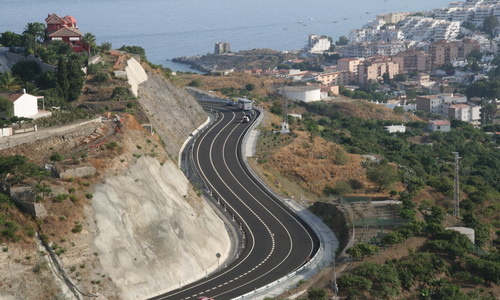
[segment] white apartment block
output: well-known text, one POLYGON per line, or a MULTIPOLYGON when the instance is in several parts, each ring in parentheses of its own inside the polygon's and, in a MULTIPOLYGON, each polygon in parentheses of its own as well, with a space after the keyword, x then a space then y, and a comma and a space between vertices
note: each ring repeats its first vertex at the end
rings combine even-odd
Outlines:
POLYGON ((417 97, 417 104, 416 109, 441 115, 466 122, 473 123, 479 122, 480 118, 480 112, 481 106, 467 103, 467 97, 459 94, 437 94, 439 95, 421 96, 417 97))
POLYGON ((410 13, 406 12, 393 12, 395 13, 391 13, 382 15, 377 15, 376 18, 385 22, 386 23, 391 23, 396 24, 405 19, 406 17, 410 15, 410 13))
POLYGON ((490 15, 494 15, 500 18, 500 2, 497 0, 468 0, 464 2, 460 1, 450 3, 448 7, 434 10, 435 18, 442 20, 448 20, 462 22, 467 21, 471 22, 477 26, 482 26, 483 23, 486 17, 490 15))
POLYGON ((476 105, 467 103, 468 104, 456 104, 448 106, 448 117, 451 118, 470 123, 480 123, 480 112, 481 106, 476 105))
POLYGON ((410 40, 418 42, 446 39, 455 39, 460 31, 460 22, 435 19, 424 17, 413 16, 407 18, 401 22, 401 30, 403 33, 406 40, 410 40))
POLYGON ((392 28, 386 29, 355 29, 350 31, 349 38, 349 43, 369 43, 384 42, 388 43, 397 42, 402 42, 404 39, 404 35, 401 30, 395 29, 392 25, 392 28))
POLYGON ((406 50, 406 45, 402 42, 394 42, 392 43, 355 43, 349 44, 339 49, 339 51, 342 57, 365 57, 363 58, 379 55, 388 56, 392 56, 398 53, 406 50))
POLYGON ((310 53, 322 53, 328 50, 331 46, 331 42, 329 38, 325 36, 319 36, 315 34, 310 34, 309 36, 308 51, 310 53))

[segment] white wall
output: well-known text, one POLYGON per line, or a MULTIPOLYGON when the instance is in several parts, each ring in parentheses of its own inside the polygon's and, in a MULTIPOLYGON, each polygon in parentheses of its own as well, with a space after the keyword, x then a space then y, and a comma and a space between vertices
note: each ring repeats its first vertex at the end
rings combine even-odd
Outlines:
POLYGON ((286 97, 292 99, 298 100, 303 102, 307 102, 320 101, 321 99, 321 93, 320 89, 316 89, 318 90, 306 91, 286 91, 286 97))
POLYGON ((28 118, 38 113, 38 108, 37 97, 34 96, 29 94, 23 94, 22 96, 17 99, 14 103, 14 115, 17 117, 24 117, 28 118))

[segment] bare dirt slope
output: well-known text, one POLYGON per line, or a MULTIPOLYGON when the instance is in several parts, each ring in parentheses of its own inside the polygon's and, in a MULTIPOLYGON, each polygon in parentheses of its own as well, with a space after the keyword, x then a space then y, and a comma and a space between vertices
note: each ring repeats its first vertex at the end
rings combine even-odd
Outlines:
POLYGON ((208 118, 200 106, 193 97, 184 90, 179 88, 163 77, 155 72, 147 72, 148 80, 139 86, 139 94, 138 101, 149 116, 149 120, 153 125, 155 130, 162 139, 165 147, 170 156, 176 160, 180 149, 185 139, 208 118))

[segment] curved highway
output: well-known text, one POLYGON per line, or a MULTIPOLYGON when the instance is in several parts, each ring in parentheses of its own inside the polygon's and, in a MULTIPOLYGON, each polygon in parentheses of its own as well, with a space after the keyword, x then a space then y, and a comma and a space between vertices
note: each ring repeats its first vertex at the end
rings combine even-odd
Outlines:
POLYGON ((238 259, 220 271, 204 279, 152 299, 190 300, 205 296, 219 300, 229 300, 255 290, 284 276, 302 265, 315 254, 319 246, 318 239, 311 229, 270 194, 255 180, 251 177, 243 164, 240 151, 243 138, 251 123, 242 123, 243 112, 236 107, 218 106, 219 119, 199 137, 193 147, 195 164, 213 194, 241 225, 244 235, 245 246, 238 259))

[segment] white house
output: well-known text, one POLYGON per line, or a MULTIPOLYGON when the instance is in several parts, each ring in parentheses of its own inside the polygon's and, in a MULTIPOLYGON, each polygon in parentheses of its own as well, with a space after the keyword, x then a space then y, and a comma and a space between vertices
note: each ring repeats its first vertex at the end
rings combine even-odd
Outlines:
POLYGON ((389 132, 390 133, 394 133, 399 132, 404 133, 406 131, 406 127, 403 125, 392 125, 390 126, 385 126, 385 130, 389 132))
POLYGON ((321 91, 320 87, 310 86, 290 86, 279 89, 279 93, 286 97, 286 98, 298 100, 304 102, 312 102, 321 100, 321 91))
POLYGON ((0 96, 3 96, 9 100, 14 103, 14 116, 18 117, 33 118, 38 114, 38 100, 43 98, 43 96, 38 96, 30 95, 24 91, 21 93, 0 93, 0 96))

